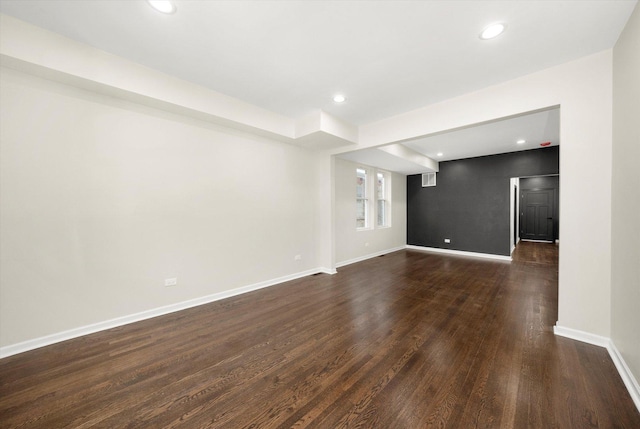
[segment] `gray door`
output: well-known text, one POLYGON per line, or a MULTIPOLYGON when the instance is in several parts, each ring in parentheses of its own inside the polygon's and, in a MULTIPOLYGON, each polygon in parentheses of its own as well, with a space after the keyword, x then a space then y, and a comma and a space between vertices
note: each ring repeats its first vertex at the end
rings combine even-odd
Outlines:
POLYGON ((546 241, 553 241, 553 217, 554 209, 553 205, 554 199, 554 189, 538 189, 536 190, 522 190, 521 213, 521 231, 520 238, 524 239, 546 241))

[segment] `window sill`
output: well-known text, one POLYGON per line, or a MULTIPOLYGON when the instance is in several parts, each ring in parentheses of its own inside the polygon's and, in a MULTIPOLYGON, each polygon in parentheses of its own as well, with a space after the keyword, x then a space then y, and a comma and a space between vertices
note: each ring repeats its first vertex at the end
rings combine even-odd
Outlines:
POLYGON ((357 232, 362 231, 370 231, 379 230, 388 229, 392 227, 391 225, 387 226, 382 226, 370 227, 356 228, 356 230, 357 232))

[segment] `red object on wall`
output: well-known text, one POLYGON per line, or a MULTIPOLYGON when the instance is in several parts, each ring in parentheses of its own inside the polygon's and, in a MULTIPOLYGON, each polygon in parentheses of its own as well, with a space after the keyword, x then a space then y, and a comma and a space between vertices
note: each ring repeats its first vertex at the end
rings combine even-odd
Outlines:
POLYGON ((551 142, 542 142, 544 143, 540 143, 540 146, 544 147, 552 145, 551 144, 551 142))

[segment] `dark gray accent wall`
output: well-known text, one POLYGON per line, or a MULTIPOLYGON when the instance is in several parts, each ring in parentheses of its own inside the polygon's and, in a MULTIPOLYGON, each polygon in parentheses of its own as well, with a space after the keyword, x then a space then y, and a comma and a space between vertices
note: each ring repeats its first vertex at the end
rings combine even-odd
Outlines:
POLYGON ((435 187, 422 188, 421 175, 407 175, 407 244, 413 245, 509 256, 510 252, 510 178, 517 177, 559 174, 559 146, 546 148, 452 161, 441 162, 435 187), (450 244, 443 243, 446 238, 451 240, 450 244))

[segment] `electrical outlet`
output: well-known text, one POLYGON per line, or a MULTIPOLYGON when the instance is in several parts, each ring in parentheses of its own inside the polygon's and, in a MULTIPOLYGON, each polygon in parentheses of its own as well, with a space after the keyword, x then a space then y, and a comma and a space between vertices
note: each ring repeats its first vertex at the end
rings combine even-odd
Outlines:
POLYGON ((446 243, 451 243, 451 240, 449 238, 445 238, 444 241, 446 243))
POLYGON ((295 260, 297 261, 302 259, 301 255, 295 255, 294 260, 295 260))
POLYGON ((165 279, 165 286, 167 287, 172 286, 176 286, 177 284, 177 278, 167 278, 169 279, 165 279))

